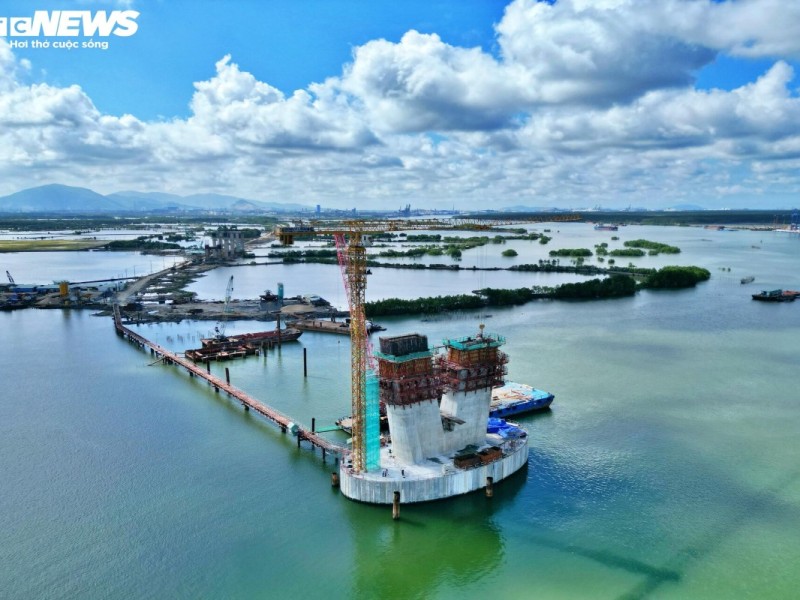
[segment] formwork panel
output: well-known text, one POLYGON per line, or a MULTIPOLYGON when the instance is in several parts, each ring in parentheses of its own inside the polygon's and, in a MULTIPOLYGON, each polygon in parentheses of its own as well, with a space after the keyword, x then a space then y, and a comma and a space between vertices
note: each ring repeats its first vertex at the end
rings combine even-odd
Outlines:
POLYGON ((384 354, 391 355, 399 357, 405 355, 428 351, 428 343, 427 336, 414 333, 400 336, 386 337, 379 337, 380 352, 384 354))

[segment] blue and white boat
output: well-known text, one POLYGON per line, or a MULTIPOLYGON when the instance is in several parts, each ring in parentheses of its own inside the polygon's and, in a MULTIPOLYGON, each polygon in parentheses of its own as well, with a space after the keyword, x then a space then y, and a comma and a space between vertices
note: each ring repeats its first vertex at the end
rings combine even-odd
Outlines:
POLYGON ((548 410, 555 396, 548 392, 533 388, 529 385, 508 382, 504 385, 493 389, 489 417, 500 418, 532 412, 548 410))

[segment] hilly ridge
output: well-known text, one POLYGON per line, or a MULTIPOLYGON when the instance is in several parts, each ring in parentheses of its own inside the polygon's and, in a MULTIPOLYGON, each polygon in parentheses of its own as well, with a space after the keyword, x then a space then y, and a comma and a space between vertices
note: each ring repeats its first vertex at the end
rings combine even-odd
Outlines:
POLYGON ((195 194, 187 196, 158 192, 125 191, 104 195, 87 188, 53 184, 49 184, 23 190, 0 198, 0 212, 11 213, 80 213, 121 212, 223 210, 237 212, 278 211, 292 211, 307 210, 311 207, 295 203, 266 202, 219 194, 195 194))

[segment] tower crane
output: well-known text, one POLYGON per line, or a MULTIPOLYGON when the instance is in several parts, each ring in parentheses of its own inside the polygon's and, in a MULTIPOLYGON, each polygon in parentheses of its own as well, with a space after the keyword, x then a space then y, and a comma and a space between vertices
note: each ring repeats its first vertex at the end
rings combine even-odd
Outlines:
POLYGON ((226 290, 222 317, 215 327, 215 338, 220 341, 224 341, 226 338, 225 333, 228 314, 230 310, 230 304, 233 288, 233 283, 234 277, 230 275, 226 290))
POLYGON ((332 235, 336 243, 337 255, 350 310, 351 361, 352 453, 352 469, 357 473, 376 467, 377 454, 379 450, 379 411, 377 394, 368 398, 367 390, 371 368, 371 349, 367 332, 364 308, 367 277, 367 256, 364 242, 365 234, 409 230, 488 230, 500 225, 554 221, 579 221, 581 217, 572 213, 528 218, 501 220, 470 218, 444 219, 377 219, 373 220, 357 219, 334 221, 312 221, 295 225, 277 225, 273 232, 282 245, 293 245, 295 238, 332 235), (374 417, 375 423, 368 423, 368 418, 374 417))

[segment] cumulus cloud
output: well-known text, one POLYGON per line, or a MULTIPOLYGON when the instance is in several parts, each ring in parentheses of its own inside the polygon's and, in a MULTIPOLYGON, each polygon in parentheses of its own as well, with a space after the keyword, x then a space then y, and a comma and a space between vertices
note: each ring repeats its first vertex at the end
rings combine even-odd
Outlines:
POLYGON ((687 40, 738 56, 757 58, 800 58, 800 36, 797 31, 800 24, 800 3, 777 0, 740 0, 722 3, 710 1, 691 3, 683 1, 683 10, 670 13, 661 8, 660 19, 669 25, 666 32, 681 36, 687 40))
POLYGON ((349 106, 346 98, 323 86, 315 86, 316 95, 300 89, 287 99, 280 90, 258 80, 251 74, 243 71, 226 56, 216 64, 216 74, 211 80, 195 83, 196 91, 191 102, 193 116, 189 119, 189 123, 227 139, 235 145, 249 145, 284 148, 320 148, 337 149, 360 148, 377 141, 355 111, 349 106))
POLYGON ((14 58, 5 42, 0 41, 0 156, 5 164, 5 170, 10 171, 16 166, 64 166, 67 171, 72 165, 95 161, 132 160, 143 147, 142 135, 145 124, 130 115, 119 117, 102 115, 79 86, 56 87, 45 84, 25 84, 20 81, 20 75, 28 70, 28 65, 14 58))
POLYGON ((504 60, 510 64, 519 66, 520 85, 527 89, 530 102, 555 103, 605 104, 628 101, 649 90, 687 85, 693 81, 693 72, 714 59, 715 51, 663 32, 647 8, 672 4, 671 10, 679 10, 676 2, 646 2, 606 1, 590 2, 567 0, 551 4, 526 0, 518 0, 507 7, 504 17, 498 25, 498 40, 504 60))
POLYGON ((761 153, 775 152, 768 146, 782 139, 790 139, 800 135, 800 99, 791 96, 788 86, 795 76, 791 67, 783 62, 779 62, 755 82, 729 92, 692 90, 650 92, 630 105, 618 106, 609 109, 580 112, 552 111, 532 119, 520 133, 526 144, 548 147, 557 151, 572 152, 591 152, 613 147, 639 150, 658 149, 684 149, 694 147, 707 147, 715 152, 731 155, 746 153, 745 148, 758 146, 761 153))
POLYGON ((58 182, 89 186, 108 192, 123 188, 178 192, 221 191, 257 199, 296 200, 312 197, 318 202, 348 206, 362 202, 394 207, 409 202, 483 207, 519 204, 577 206, 690 200, 693 194, 713 198, 798 189, 797 165, 800 160, 800 107, 791 60, 800 56, 800 6, 775 0, 560 0, 554 3, 513 0, 496 26, 497 54, 448 44, 437 35, 409 31, 396 42, 380 39, 358 46, 342 72, 289 94, 257 78, 227 55, 218 61, 207 79, 195 83, 188 118, 147 122, 130 115, 103 115, 79 85, 62 87, 28 82, 30 66, 17 58, 0 38, 0 175, 8 193, 38 183, 58 182), (733 90, 700 90, 692 86, 698 71, 721 55, 775 59, 758 79, 733 90))
POLYGON ((382 40, 371 41, 355 50, 353 63, 346 68, 340 84, 342 90, 358 98, 363 105, 373 127, 381 131, 471 130, 491 129, 504 126, 520 103, 519 88, 504 66, 477 48, 466 49, 444 44, 437 35, 409 31, 397 44, 382 40))

